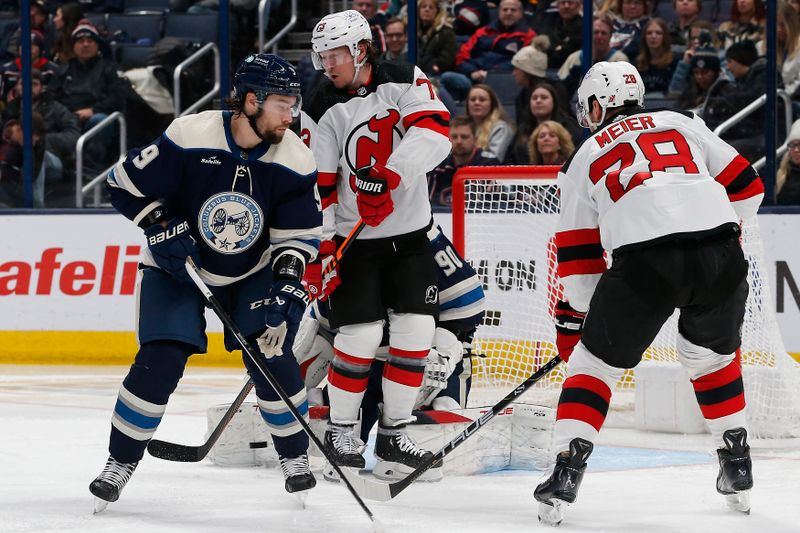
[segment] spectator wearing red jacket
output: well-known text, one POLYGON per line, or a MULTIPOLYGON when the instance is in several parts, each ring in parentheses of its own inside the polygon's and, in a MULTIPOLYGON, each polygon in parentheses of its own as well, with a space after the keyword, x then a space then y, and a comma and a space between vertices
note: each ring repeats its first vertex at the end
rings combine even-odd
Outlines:
POLYGON ((511 72, 513 67, 511 61, 514 55, 525 46, 529 45, 536 34, 524 20, 521 0, 502 0, 499 4, 498 19, 479 29, 461 48, 456 58, 456 67, 458 72, 447 72, 442 74, 442 82, 450 93, 458 99, 464 99, 472 84, 484 82, 489 71, 511 72))

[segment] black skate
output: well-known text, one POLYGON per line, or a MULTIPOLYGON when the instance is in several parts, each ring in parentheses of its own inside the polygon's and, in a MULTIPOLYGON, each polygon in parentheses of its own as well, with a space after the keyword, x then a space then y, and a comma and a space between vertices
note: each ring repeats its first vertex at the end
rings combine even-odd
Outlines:
POLYGON ((726 447, 717 450, 720 468, 717 480, 717 491, 725 496, 727 505, 733 510, 750 514, 750 505, 749 490, 753 487, 752 466, 750 455, 750 447, 747 443, 747 431, 743 428, 735 428, 724 432, 723 437, 726 447))
MULTIPOLYGON (((365 467, 366 461, 362 454, 364 444, 354 433, 354 425, 341 425, 330 423, 325 433, 324 444, 331 451, 337 465, 341 467, 345 467, 361 469, 365 467)), ((323 470, 323 477, 329 481, 339 481, 339 476, 328 463, 323 470)))
POLYGON ((118 500, 122 490, 127 483, 139 462, 129 463, 122 463, 110 456, 101 474, 90 484, 89 489, 92 494, 96 497, 95 504, 95 514, 103 511, 110 502, 115 502, 118 500))
POLYGON ((555 526, 559 525, 563 519, 568 505, 574 503, 586 468, 586 462, 593 449, 593 444, 581 438, 575 438, 570 443, 568 452, 562 452, 558 454, 553 472, 548 479, 538 485, 534 493, 535 499, 540 502, 538 513, 540 522, 555 526))
MULTIPOLYGON (((375 455, 378 460, 373 472, 374 477, 391 481, 402 479, 415 470, 427 459, 433 456, 432 452, 421 448, 406 434, 404 426, 392 427, 379 426, 375 448, 375 455)), ((442 479, 442 461, 437 461, 424 473, 417 479, 421 481, 438 481, 442 479)))
POLYGON ((295 493, 308 490, 316 486, 316 479, 310 470, 308 458, 307 454, 303 454, 295 458, 280 458, 280 463, 282 472, 285 478, 285 490, 290 493, 295 493))

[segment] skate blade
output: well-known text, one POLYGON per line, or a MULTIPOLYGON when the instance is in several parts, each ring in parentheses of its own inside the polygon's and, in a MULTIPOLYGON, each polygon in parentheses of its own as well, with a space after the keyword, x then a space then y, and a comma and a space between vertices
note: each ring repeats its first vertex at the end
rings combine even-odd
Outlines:
POLYGON ((110 502, 103 500, 99 498, 95 497, 93 514, 97 514, 103 512, 107 507, 110 502))
MULTIPOLYGON (((416 469, 400 463, 383 461, 379 460, 374 468, 372 472, 376 478, 385 481, 398 481, 404 479, 416 469)), ((443 479, 442 468, 430 468, 417 478, 415 482, 421 481, 426 482, 437 482, 443 479)))
POLYGON ((301 509, 304 510, 306 509, 306 500, 308 496, 308 490, 304 490, 299 492, 293 493, 297 500, 301 509))
POLYGON ((750 491, 743 491, 737 493, 725 495, 725 500, 728 507, 732 510, 748 515, 750 514, 750 491))
MULTIPOLYGON (((339 475, 331 465, 330 463, 326 461, 322 471, 323 477, 326 481, 335 483, 339 483, 341 481, 339 475)), ((344 468, 343 466, 339 468, 344 468)))
POLYGON ((541 523, 554 527, 560 525, 565 515, 569 503, 563 501, 563 500, 554 499, 549 503, 539 503, 538 518, 541 523))

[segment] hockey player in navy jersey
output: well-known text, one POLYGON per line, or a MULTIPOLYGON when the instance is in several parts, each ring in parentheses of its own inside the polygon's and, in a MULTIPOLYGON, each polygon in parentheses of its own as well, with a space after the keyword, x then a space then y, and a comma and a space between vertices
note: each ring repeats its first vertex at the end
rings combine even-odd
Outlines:
POLYGON ((324 281, 324 291, 329 297, 331 325, 339 330, 334 343, 335 356, 328 375, 331 423, 325 439, 342 466, 362 468, 366 459, 359 453, 353 429, 367 384, 371 366, 382 338, 385 318, 389 324, 389 355, 382 374, 384 404, 375 450, 378 463, 373 471, 378 477, 389 472, 402 477, 432 453, 421 449, 408 436, 404 428, 413 419, 411 412, 424 376, 425 362, 433 341, 439 298, 434 260, 426 234, 432 223, 426 176, 450 151, 448 132, 449 114, 423 72, 415 66, 377 62, 368 23, 359 12, 351 10, 325 16, 312 31, 312 59, 316 68, 324 70, 326 78, 310 93, 301 125, 303 135, 308 136, 319 168, 319 188, 326 217, 325 237, 341 242, 361 218, 367 225, 339 265, 324 281))
MULTIPOLYGON (((189 355, 206 352, 204 298, 188 277, 184 264, 191 257, 203 278, 251 342, 258 345, 270 369, 301 413, 307 413, 306 393, 296 360, 290 350, 308 299, 301 282, 306 264, 317 256, 322 219, 316 183, 317 173, 313 154, 288 127, 299 111, 300 82, 293 65, 276 55, 253 54, 244 59, 235 73, 233 94, 227 103, 231 111, 209 111, 178 118, 150 145, 133 151, 109 173, 108 186, 114 208, 143 229, 148 245, 141 262, 137 326, 139 351, 121 387, 111 421, 110 456, 101 474, 89 486, 97 501, 97 510, 118 499, 161 420, 169 397, 182 375, 189 355)), ((247 356, 243 359, 255 384, 261 415, 271 431, 289 492, 307 490, 316 485, 307 460, 308 437, 288 409, 247 356)), ((240 349, 233 336, 226 332, 225 345, 228 350, 240 349)))
POLYGON ((690 112, 667 110, 643 110, 644 86, 638 70, 627 62, 599 62, 589 70, 578 90, 578 121, 593 132, 563 166, 557 178, 562 204, 556 236, 558 271, 566 296, 556 309, 557 344, 561 357, 569 364, 559 401, 553 439, 556 462, 552 475, 534 490, 541 520, 555 525, 562 520, 566 506, 574 502, 595 440, 605 420, 612 392, 625 369, 634 368, 667 319, 679 308, 677 355, 691 380, 699 405, 711 432, 720 466, 716 487, 732 509, 749 513, 749 491, 753 484, 746 427, 745 402, 740 362, 737 358, 748 290, 748 265, 739 242, 740 220, 754 216, 763 197, 763 183, 749 162, 709 130, 701 119, 690 112), (603 250, 614 258, 607 270, 603 250))

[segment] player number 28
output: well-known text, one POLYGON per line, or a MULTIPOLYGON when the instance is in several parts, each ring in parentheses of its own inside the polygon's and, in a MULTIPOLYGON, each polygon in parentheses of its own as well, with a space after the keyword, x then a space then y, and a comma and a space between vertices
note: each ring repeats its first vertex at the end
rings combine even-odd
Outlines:
POLYGON ((693 174, 699 173, 685 138, 675 129, 658 132, 642 133, 637 137, 635 142, 648 162, 648 172, 638 172, 633 175, 626 186, 620 182, 620 174, 627 168, 633 164, 636 157, 636 152, 630 142, 624 142, 617 145, 592 163, 589 170, 590 178, 594 184, 605 177, 606 186, 610 194, 612 201, 616 202, 625 194, 652 177, 652 172, 664 171, 670 168, 682 168, 684 173, 693 174), (619 169, 607 173, 607 170, 619 162, 619 169), (657 145, 667 146, 672 145, 671 149, 659 149, 657 145))

